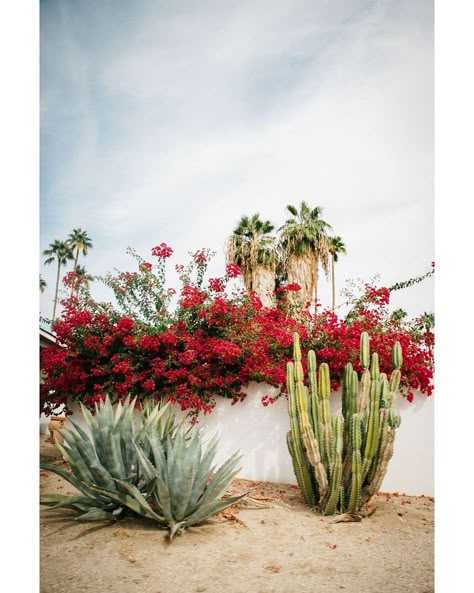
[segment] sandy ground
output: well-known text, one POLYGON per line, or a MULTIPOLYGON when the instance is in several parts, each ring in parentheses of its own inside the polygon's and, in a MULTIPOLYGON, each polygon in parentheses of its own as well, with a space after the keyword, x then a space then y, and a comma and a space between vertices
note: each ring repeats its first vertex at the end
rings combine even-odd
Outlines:
MULTIPOLYGON (((333 522, 335 517, 322 517, 312 512, 304 505, 298 488, 293 485, 235 479, 232 485, 232 491, 250 492, 250 499, 233 506, 205 524, 191 528, 171 543, 167 543, 166 532, 145 521, 128 519, 115 523, 78 523, 70 511, 40 507, 40 593, 103 593, 111 591, 118 593, 316 593, 381 593, 433 593, 434 586, 434 502, 432 498, 407 496, 402 493, 377 495, 377 512, 360 522, 333 522)), ((42 493, 73 493, 72 487, 56 475, 41 471, 40 486, 42 493)), ((57 450, 41 436, 41 452, 43 456, 55 457, 61 463, 57 450)))

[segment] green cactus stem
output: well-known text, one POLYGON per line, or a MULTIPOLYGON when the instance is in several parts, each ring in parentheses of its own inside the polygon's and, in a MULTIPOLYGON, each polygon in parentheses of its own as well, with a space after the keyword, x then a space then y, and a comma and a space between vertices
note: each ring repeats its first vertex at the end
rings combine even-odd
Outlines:
POLYGON ((371 362, 370 371, 371 375, 371 379, 374 380, 378 378, 380 374, 379 365, 379 359, 378 355, 375 351, 372 355, 371 362))
POLYGON ((369 401, 371 378, 369 369, 365 369, 362 375, 360 382, 360 390, 358 404, 358 412, 362 418, 366 418, 368 411, 368 407, 369 401))
POLYGON ((342 462, 343 440, 343 428, 344 420, 342 416, 339 415, 333 418, 333 432, 334 436, 332 456, 333 460, 330 470, 330 477, 327 500, 322 503, 323 511, 323 515, 330 515, 334 514, 340 493, 342 474, 342 462))
POLYGON ((310 466, 305 454, 302 440, 300 427, 298 419, 296 393, 296 386, 294 376, 294 364, 291 362, 287 362, 287 376, 288 402, 290 422, 290 430, 287 435, 287 444, 292 460, 295 474, 297 481, 306 503, 312 507, 316 503, 311 481, 310 466))
POLYGON ((370 360, 369 337, 368 332, 362 332, 360 339, 360 362, 363 369, 368 369, 370 360))
POLYGON ((394 345, 393 347, 392 354, 392 361, 394 366, 397 371, 401 368, 403 361, 402 351, 401 347, 400 342, 397 341, 394 345))
POLYGON ((331 454, 330 452, 333 435, 331 420, 330 401, 330 382, 329 367, 326 363, 322 363, 319 368, 319 389, 318 389, 321 400, 321 450, 322 456, 325 466, 329 466, 331 459, 331 454))
POLYGON ((330 371, 327 363, 321 363, 318 369, 316 355, 311 349, 308 353, 307 386, 305 381, 299 337, 295 332, 293 349, 294 361, 287 364, 287 382, 290 429, 287 435, 287 442, 297 481, 306 503, 326 515, 342 512, 356 513, 368 503, 380 488, 393 452, 393 446, 396 430, 400 424, 400 416, 395 413, 393 405, 400 383, 401 349, 399 344, 394 346, 393 357, 395 368, 388 379, 386 373, 380 373, 378 354, 370 353, 368 333, 361 334, 360 349, 360 359, 363 370, 360 378, 350 362, 346 365, 342 382, 342 412, 331 416, 330 399, 330 371))
POLYGON ((362 465, 360 449, 361 445, 361 424, 359 416, 355 414, 351 420, 351 429, 352 461, 350 489, 350 493, 347 508, 348 513, 353 513, 358 511, 361 492, 362 482, 362 465))
POLYGON ((310 405, 311 419, 315 436, 319 444, 321 443, 320 428, 321 410, 321 406, 318 392, 317 377, 316 371, 317 369, 317 362, 315 352, 311 349, 308 353, 308 374, 310 386, 310 395, 311 393, 310 405))

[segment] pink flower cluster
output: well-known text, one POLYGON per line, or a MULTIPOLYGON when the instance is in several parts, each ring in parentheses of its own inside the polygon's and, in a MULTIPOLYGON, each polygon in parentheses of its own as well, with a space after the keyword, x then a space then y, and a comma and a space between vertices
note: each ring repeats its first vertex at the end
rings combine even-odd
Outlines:
POLYGON ((241 269, 240 268, 237 264, 233 263, 230 263, 226 265, 226 275, 230 278, 234 278, 238 277, 241 273, 241 269))
POLYGON ((153 256, 164 258, 168 258, 172 255, 173 251, 174 250, 165 243, 161 243, 161 244, 152 248, 151 252, 153 256))

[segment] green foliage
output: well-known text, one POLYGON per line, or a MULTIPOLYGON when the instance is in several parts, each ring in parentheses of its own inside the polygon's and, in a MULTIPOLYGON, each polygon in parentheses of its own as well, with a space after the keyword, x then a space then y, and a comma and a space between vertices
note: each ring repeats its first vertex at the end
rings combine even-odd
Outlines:
POLYGON ((186 439, 182 432, 178 432, 174 438, 167 437, 164 443, 156 434, 148 434, 147 438, 151 449, 151 460, 147 457, 140 446, 135 447, 139 458, 140 476, 142 482, 147 484, 148 494, 146 498, 136 489, 130 489, 130 493, 141 507, 143 516, 149 516, 149 508, 153 509, 152 518, 162 527, 170 530, 170 540, 189 526, 202 522, 242 498, 244 495, 231 496, 219 501, 228 488, 232 479, 240 469, 235 469, 241 457, 236 453, 230 458, 213 474, 212 464, 218 443, 214 438, 203 452, 200 431, 194 430, 190 439, 186 439))
POLYGON ((144 443, 146 434, 153 433, 163 438, 167 431, 175 432, 177 424, 171 417, 168 405, 157 405, 152 412, 149 406, 145 406, 138 418, 134 421, 135 400, 127 399, 123 405, 119 403, 114 413, 109 397, 100 406, 96 406, 96 412, 93 416, 81 403, 82 412, 91 434, 89 434, 71 419, 72 428, 63 428, 64 443, 56 443, 71 469, 71 474, 63 467, 47 463, 41 464, 42 468, 61 476, 80 492, 80 496, 50 495, 46 494, 42 496, 41 503, 56 508, 69 508, 80 512, 79 520, 114 520, 125 514, 129 508, 124 500, 120 500, 120 495, 129 495, 124 483, 139 487, 138 458, 133 442, 144 443))
POLYGON ((393 360, 395 368, 389 380, 385 374, 379 371, 377 352, 370 355, 368 334, 363 331, 360 341, 360 359, 363 370, 360 380, 351 363, 346 364, 342 386, 342 412, 331 417, 330 406, 330 381, 329 368, 326 363, 321 363, 317 374, 317 363, 314 351, 308 351, 308 388, 304 383, 303 369, 298 333, 294 334, 294 362, 287 363, 287 378, 290 430, 287 435, 287 442, 298 483, 307 504, 318 509, 324 515, 347 512, 354 513, 361 510, 379 490, 392 454, 396 428, 400 425, 400 417, 393 410, 394 397, 400 383, 400 367, 402 363, 402 352, 398 341, 393 348, 393 360))
POLYGON ((432 276, 434 273, 434 262, 433 262, 430 270, 426 273, 420 276, 404 281, 395 283, 394 285, 390 286, 388 290, 392 292, 413 286, 413 285, 423 281, 425 279, 432 276))
POLYGON ((71 474, 65 468, 49 463, 42 463, 41 467, 62 477, 81 493, 75 496, 44 494, 41 498, 41 504, 56 508, 66 508, 78 511, 80 521, 116 520, 130 513, 155 520, 160 527, 170 529, 170 538, 190 525, 202 522, 220 510, 232 504, 243 496, 228 497, 224 500, 219 500, 236 474, 236 466, 240 458, 236 453, 212 476, 215 468, 211 467, 218 443, 214 439, 202 455, 200 432, 185 423, 186 417, 179 423, 167 404, 145 404, 138 417, 134 417, 135 401, 127 399, 124 404, 118 403, 115 412, 108 396, 96 409, 94 416, 82 405, 82 412, 90 430, 90 435, 70 419, 73 429, 63 428, 64 444, 56 443, 71 468, 71 474))

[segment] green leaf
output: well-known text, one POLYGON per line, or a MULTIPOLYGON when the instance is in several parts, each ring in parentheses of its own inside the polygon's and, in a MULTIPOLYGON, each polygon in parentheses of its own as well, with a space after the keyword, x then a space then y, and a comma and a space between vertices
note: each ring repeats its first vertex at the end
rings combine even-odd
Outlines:
POLYGON ((93 509, 77 517, 77 520, 82 522, 93 521, 116 521, 117 517, 113 514, 109 512, 104 511, 100 509, 93 509))

